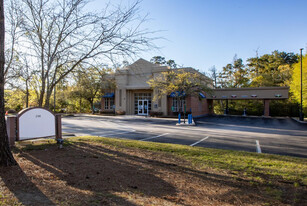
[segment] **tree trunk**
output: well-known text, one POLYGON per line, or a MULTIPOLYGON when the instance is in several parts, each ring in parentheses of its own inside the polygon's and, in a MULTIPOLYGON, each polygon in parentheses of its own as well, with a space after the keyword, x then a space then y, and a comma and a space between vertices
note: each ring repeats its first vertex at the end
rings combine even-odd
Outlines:
POLYGON ((45 94, 44 89, 41 89, 39 96, 38 106, 41 107, 43 106, 44 94, 44 92, 45 94))
POLYGON ((4 106, 4 66, 5 62, 4 51, 4 40, 5 36, 4 13, 3 0, 0 0, 0 165, 3 166, 8 166, 15 165, 17 164, 11 152, 8 140, 8 136, 7 134, 5 117, 4 106))
POLYGON ((27 88, 26 93, 26 108, 30 107, 29 106, 29 92, 27 88))
POLYGON ((80 97, 79 101, 80 109, 80 113, 82 113, 82 98, 80 97))
POLYGON ((93 115, 95 113, 94 108, 93 100, 91 99, 87 100, 90 102, 92 113, 93 115))
POLYGON ((28 80, 26 80, 26 108, 30 107, 29 106, 29 93, 28 80))
POLYGON ((48 90, 46 94, 45 102, 44 107, 45 108, 50 109, 50 99, 52 92, 52 90, 48 90))
POLYGON ((46 82, 45 80, 42 76, 42 86, 40 90, 39 98, 38 103, 39 103, 39 107, 42 107, 43 106, 44 96, 45 98, 45 94, 46 84, 45 86, 46 82))

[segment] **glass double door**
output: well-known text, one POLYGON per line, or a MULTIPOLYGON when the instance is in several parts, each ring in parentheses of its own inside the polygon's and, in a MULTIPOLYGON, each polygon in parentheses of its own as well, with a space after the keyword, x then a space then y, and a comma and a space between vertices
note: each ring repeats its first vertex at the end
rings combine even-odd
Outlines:
POLYGON ((138 100, 138 115, 148 115, 148 100, 138 100))

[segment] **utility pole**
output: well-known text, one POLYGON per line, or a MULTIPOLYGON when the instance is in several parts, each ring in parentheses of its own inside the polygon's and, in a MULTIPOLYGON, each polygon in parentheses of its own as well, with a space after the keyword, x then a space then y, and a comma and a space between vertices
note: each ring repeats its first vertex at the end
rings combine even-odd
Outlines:
POLYGON ((300 121, 304 121, 303 106, 303 82, 302 84, 303 80, 302 75, 303 75, 302 68, 302 52, 303 48, 301 48, 300 51, 301 68, 301 98, 300 113, 300 121))

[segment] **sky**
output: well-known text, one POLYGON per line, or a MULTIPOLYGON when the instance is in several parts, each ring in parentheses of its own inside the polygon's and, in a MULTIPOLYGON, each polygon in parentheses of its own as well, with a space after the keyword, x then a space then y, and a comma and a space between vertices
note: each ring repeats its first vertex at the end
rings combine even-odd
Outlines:
MULTIPOLYGON (((203 72, 208 72, 214 65, 219 72, 227 63, 232 63, 235 55, 240 58, 245 62, 247 58, 255 57, 257 50, 259 55, 270 53, 275 50, 298 53, 300 48, 304 48, 304 54, 306 53, 307 41, 307 0, 143 0, 140 4, 140 15, 148 15, 149 20, 143 26, 154 31, 161 31, 156 35, 164 38, 154 43, 161 48, 158 50, 153 50, 140 53, 139 57, 149 60, 154 56, 163 56, 167 59, 173 59, 179 65, 187 67, 192 67, 203 72)), ((96 0, 90 5, 97 10, 105 5, 103 0, 96 0)), ((111 3, 127 4, 133 2, 129 0, 112 0, 111 3)))

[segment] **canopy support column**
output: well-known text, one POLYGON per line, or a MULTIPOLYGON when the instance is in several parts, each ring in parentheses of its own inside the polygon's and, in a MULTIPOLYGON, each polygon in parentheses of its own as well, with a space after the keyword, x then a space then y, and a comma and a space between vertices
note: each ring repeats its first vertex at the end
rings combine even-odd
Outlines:
POLYGON ((264 102, 264 116, 268 117, 269 115, 270 117, 270 109, 269 108, 270 100, 265 99, 263 102, 264 102))

